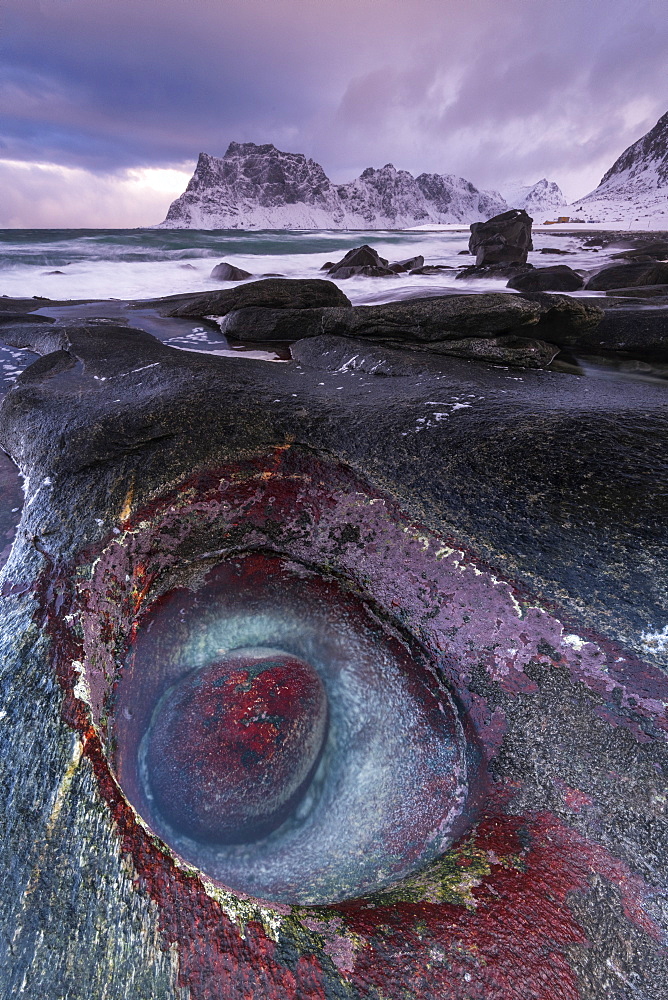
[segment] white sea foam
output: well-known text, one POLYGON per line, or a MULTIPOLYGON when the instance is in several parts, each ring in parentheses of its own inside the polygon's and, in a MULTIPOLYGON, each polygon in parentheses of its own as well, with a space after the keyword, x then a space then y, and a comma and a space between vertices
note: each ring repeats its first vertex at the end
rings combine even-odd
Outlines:
MULTIPOLYGON (((473 263, 472 257, 459 254, 468 247, 469 229, 451 225, 406 231, 230 232, 182 230, 86 231, 57 231, 54 236, 28 231, 5 231, 0 233, 0 294, 15 296, 39 296, 58 299, 137 299, 231 287, 234 283, 211 280, 210 273, 216 263, 225 260, 252 273, 256 277, 274 273, 290 278, 326 278, 322 264, 340 259, 348 249, 367 243, 392 262, 421 254, 427 263, 452 267, 433 275, 402 275, 391 278, 354 277, 337 283, 354 304, 375 304, 420 295, 505 289, 505 279, 456 280, 457 268, 473 263)), ((569 256, 531 255, 530 259, 537 267, 564 262, 575 268, 595 269, 605 263, 608 254, 583 250, 579 234, 595 227, 579 227, 576 234, 562 226, 534 228, 534 248, 554 247, 572 252, 569 256)))

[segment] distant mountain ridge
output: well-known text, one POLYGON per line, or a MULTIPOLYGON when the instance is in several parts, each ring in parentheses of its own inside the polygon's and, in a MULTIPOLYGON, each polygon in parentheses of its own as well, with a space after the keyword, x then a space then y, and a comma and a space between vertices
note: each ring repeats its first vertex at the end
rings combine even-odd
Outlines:
POLYGON ((660 227, 668 229, 668 111, 658 121, 652 129, 626 149, 604 175, 596 189, 584 197, 574 202, 572 206, 582 207, 590 217, 606 221, 617 220, 630 223, 652 223, 652 228, 660 227))
POLYGON ((172 203, 165 219, 158 228, 246 229, 401 228, 425 224, 481 221, 508 209, 505 201, 497 191, 480 191, 466 179, 449 174, 421 174, 417 177, 390 164, 378 169, 368 168, 353 182, 336 185, 331 182, 320 165, 302 154, 281 152, 272 144, 237 143, 232 141, 222 159, 201 152, 194 174, 184 193, 172 203))
POLYGON ((538 217, 545 213, 553 213, 559 209, 565 208, 568 203, 560 188, 556 183, 543 178, 535 184, 504 190, 503 195, 509 207, 524 209, 530 215, 534 214, 534 222, 539 223, 543 220, 538 217))

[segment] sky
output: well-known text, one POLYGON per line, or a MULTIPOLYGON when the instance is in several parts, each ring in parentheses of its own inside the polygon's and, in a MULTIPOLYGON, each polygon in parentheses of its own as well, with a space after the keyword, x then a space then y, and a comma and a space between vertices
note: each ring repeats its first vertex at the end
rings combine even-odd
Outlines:
POLYGON ((335 183, 351 180, 365 168, 389 163, 412 172, 455 173, 483 188, 505 189, 547 178, 558 183, 569 201, 588 193, 625 148, 651 128, 668 109, 668 22, 665 0, 0 0, 0 227, 135 227, 161 222, 171 201, 184 190, 201 150, 222 157, 230 141, 272 142, 281 149, 313 157, 335 183))

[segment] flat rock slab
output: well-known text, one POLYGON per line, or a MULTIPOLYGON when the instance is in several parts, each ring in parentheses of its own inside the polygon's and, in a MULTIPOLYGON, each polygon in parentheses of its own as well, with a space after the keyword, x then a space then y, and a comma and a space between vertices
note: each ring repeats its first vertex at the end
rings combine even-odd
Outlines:
POLYGON ((290 322, 278 313, 241 310, 228 315, 220 328, 226 336, 254 340, 298 339, 302 337, 323 334, 371 339, 402 339, 430 342, 463 335, 490 334, 537 323, 543 311, 540 305, 522 298, 501 293, 490 293, 479 295, 453 295, 416 298, 379 305, 305 311, 302 318, 296 310, 291 313, 290 322))
POLYGON ((586 290, 599 291, 636 286, 664 284, 668 281, 668 263, 664 263, 652 261, 635 261, 629 263, 617 264, 603 268, 588 280, 585 285, 586 290))
POLYGON ((292 279, 269 278, 245 283, 234 288, 217 291, 175 295, 152 300, 143 300, 136 303, 137 308, 157 307, 163 315, 187 318, 200 318, 210 315, 221 316, 233 310, 251 306, 258 306, 274 308, 298 308, 350 306, 349 300, 334 283, 323 279, 292 279))

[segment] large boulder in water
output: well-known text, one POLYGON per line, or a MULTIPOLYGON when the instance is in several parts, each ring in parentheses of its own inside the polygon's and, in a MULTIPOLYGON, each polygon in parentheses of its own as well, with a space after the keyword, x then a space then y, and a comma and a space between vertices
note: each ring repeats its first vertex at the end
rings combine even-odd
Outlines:
POLYGON ((350 306, 350 301, 334 283, 323 279, 291 279, 269 278, 243 284, 235 288, 189 294, 182 294, 151 300, 142 300, 134 304, 139 308, 156 307, 163 316, 190 318, 200 318, 211 315, 222 316, 233 310, 253 306, 269 307, 275 309, 350 306))
POLYGON ((368 245, 363 245, 347 252, 343 258, 328 269, 330 276, 339 279, 347 278, 358 275, 366 276, 391 277, 395 272, 389 267, 387 259, 380 257, 376 250, 368 245))
POLYGON ((483 222, 474 223, 470 226, 471 234, 469 241, 469 249, 476 257, 476 266, 503 263, 526 263, 528 251, 533 249, 531 235, 532 219, 523 209, 513 209, 483 222))
POLYGON ((221 262, 214 267, 211 272, 210 277, 217 280, 236 281, 240 281, 252 277, 252 273, 230 264, 227 262, 221 262))
POLYGON ((602 291, 644 285, 650 286, 668 283, 668 263, 651 261, 636 261, 612 265, 604 268, 590 278, 585 285, 586 290, 602 291))
POLYGON ((527 262, 523 263, 504 263, 479 265, 470 265, 459 268, 455 278, 459 280, 482 279, 488 279, 497 280, 501 279, 510 280, 519 275, 526 274, 534 269, 534 265, 527 262))
POLYGON ((565 265, 555 265, 543 268, 535 268, 525 273, 514 276, 507 282, 507 287, 522 292, 555 291, 573 291, 581 289, 584 285, 584 279, 576 271, 565 265))

